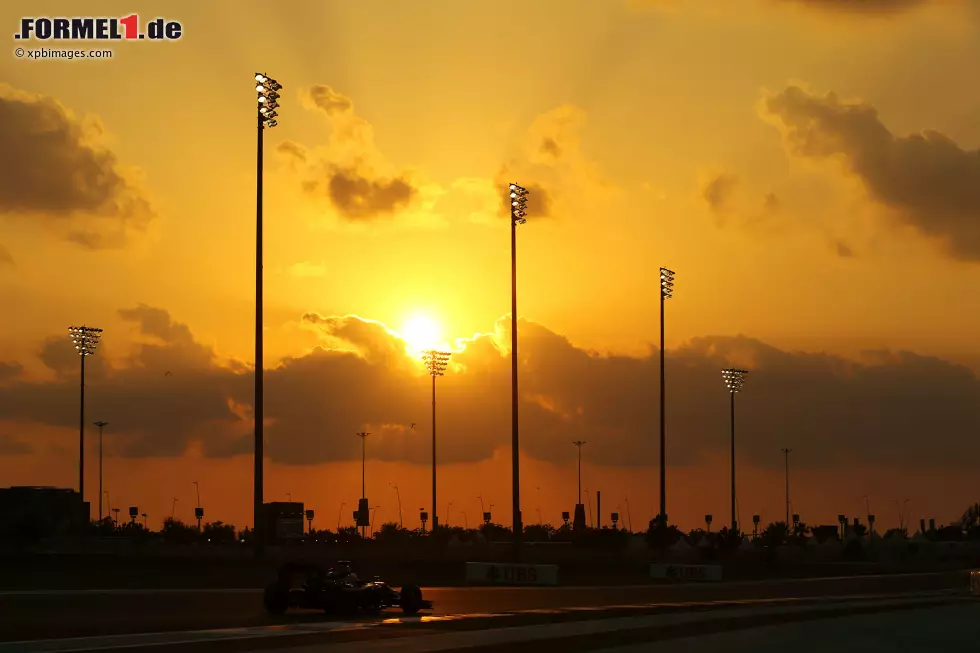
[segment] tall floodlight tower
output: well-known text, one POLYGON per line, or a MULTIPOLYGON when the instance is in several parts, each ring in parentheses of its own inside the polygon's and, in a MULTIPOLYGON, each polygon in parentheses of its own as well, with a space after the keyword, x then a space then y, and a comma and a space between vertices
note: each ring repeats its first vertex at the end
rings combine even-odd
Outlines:
POLYGON ((666 501, 666 456, 665 411, 665 308, 666 299, 672 299, 674 272, 661 266, 660 271, 660 417, 660 510, 661 526, 666 527, 667 518, 666 501))
POLYGON ((515 557, 519 557, 523 535, 520 504, 519 427, 518 405, 519 401, 518 378, 518 323, 517 300, 517 225, 526 223, 528 190, 515 183, 511 183, 508 190, 510 207, 511 251, 511 315, 512 347, 511 351, 512 373, 512 514, 515 557))
POLYGON ((430 350, 423 352, 422 358, 428 372, 432 379, 432 471, 432 528, 434 532, 438 528, 437 505, 437 478, 436 467, 437 463, 436 446, 436 378, 444 375, 452 353, 430 350))
POLYGON ((735 396, 742 390, 748 370, 729 368, 722 370, 723 379, 730 393, 730 419, 731 429, 730 433, 731 479, 731 533, 738 533, 738 525, 736 509, 736 468, 735 445, 735 396))
POLYGON ((263 306, 263 148, 265 130, 276 127, 281 86, 276 80, 263 73, 256 73, 254 77, 257 104, 256 111, 257 128, 256 191, 256 248, 255 271, 255 343, 253 420, 254 424, 254 477, 253 516, 255 551, 259 555, 264 551, 266 536, 263 517, 264 449, 264 393, 263 378, 264 356, 263 306))
POLYGON ((84 483, 85 469, 84 464, 85 442, 85 422, 84 418, 85 404, 85 359, 95 353, 104 329, 85 326, 69 326, 69 335, 80 358, 79 448, 79 494, 84 506, 84 483))

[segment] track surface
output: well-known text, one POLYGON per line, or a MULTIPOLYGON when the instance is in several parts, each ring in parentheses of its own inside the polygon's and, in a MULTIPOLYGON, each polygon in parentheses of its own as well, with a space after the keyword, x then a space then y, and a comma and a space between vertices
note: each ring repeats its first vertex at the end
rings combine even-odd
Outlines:
MULTIPOLYGON (((0 641, 217 628, 299 622, 325 619, 319 612, 293 613, 277 619, 264 614, 261 604, 261 592, 257 590, 179 590, 65 591, 49 590, 33 592, 0 592, 0 641)), ((704 585, 670 585, 615 587, 501 588, 433 588, 423 590, 425 596, 435 602, 435 614, 448 614, 639 603, 797 597, 839 596, 966 588, 968 580, 967 572, 949 572, 937 574, 914 574, 868 577, 796 580, 704 585)))

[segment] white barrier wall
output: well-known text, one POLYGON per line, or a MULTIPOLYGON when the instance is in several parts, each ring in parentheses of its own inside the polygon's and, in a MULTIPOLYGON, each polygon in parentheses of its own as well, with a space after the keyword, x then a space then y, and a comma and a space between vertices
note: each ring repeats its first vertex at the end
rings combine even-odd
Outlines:
POLYGON ((467 562, 465 570, 465 580, 470 584, 511 585, 530 585, 553 586, 558 585, 558 566, 551 565, 510 564, 467 562))
POLYGON ((722 567, 717 565, 688 565, 652 564, 650 568, 651 579, 699 582, 720 582, 722 578, 722 567))

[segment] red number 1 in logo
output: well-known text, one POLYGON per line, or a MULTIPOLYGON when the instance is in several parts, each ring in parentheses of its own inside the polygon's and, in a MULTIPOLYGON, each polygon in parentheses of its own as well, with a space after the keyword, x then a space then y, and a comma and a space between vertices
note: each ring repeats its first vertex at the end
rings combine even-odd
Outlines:
POLYGON ((125 39, 138 39, 138 15, 134 14, 119 19, 119 23, 123 25, 125 29, 125 39))

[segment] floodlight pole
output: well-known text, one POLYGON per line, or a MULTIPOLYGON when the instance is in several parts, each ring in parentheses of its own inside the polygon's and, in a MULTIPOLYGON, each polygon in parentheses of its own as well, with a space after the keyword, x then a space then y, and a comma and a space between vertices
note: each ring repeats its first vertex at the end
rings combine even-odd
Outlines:
POLYGON ((513 182, 509 187, 511 242, 511 317, 512 347, 511 351, 512 375, 512 508, 514 548, 515 558, 519 560, 523 535, 522 519, 520 505, 519 420, 518 411, 519 401, 518 378, 518 323, 517 300, 517 251, 516 228, 518 224, 525 222, 526 206, 528 191, 513 182))
MULTIPOLYGON (((83 325, 79 327, 69 326, 69 335, 80 358, 80 394, 79 417, 79 496, 84 508, 84 484, 85 466, 84 462, 85 442, 85 358, 94 354, 101 338, 102 329, 83 325)), ((86 516, 86 521, 90 520, 90 516, 86 516)))
POLYGON ((436 467, 437 463, 436 446, 436 377, 444 375, 451 353, 434 350, 426 350, 422 355, 423 362, 432 378, 432 471, 432 529, 434 533, 438 526, 437 507, 437 490, 436 467))
POLYGON ((255 286, 255 326, 253 427, 254 433, 254 511, 253 518, 255 533, 255 551, 257 555, 263 554, 265 547, 265 535, 263 527, 264 479, 264 382, 263 283, 263 144, 264 120, 260 113, 257 118, 257 158, 256 231, 255 286))
POLYGON ((666 459, 665 406, 665 301, 672 297, 673 272, 661 266, 660 271, 660 411, 659 419, 660 433, 660 517, 662 526, 666 527, 667 516, 666 503, 666 459))
POLYGON ((431 444, 432 454, 432 467, 431 471, 432 479, 432 529, 434 533, 438 526, 437 505, 437 475, 436 471, 437 465, 436 440, 436 374, 432 374, 431 378, 432 386, 432 440, 431 444))
POLYGON ((84 462, 85 448, 85 434, 84 430, 85 424, 85 359, 86 357, 84 353, 80 356, 80 393, 79 416, 79 493, 84 506, 84 478, 85 466, 84 462))
POLYGON ((735 445, 735 396, 741 389, 744 384, 745 376, 749 372, 746 370, 729 368, 722 370, 722 377, 730 393, 730 419, 731 431, 730 437, 731 491, 731 533, 738 533, 736 494, 736 468, 735 445))
POLYGON ((730 423, 731 427, 730 446, 730 460, 731 470, 730 474, 731 482, 731 529, 734 534, 738 529, 736 510, 736 470, 735 437, 735 393, 733 390, 730 394, 730 423))
POLYGON ((256 220, 255 299, 255 341, 253 421, 254 441, 253 521, 254 525, 255 553, 260 556, 265 550, 264 512, 264 380, 263 281, 263 135, 265 129, 274 127, 278 124, 275 118, 281 84, 263 73, 256 73, 255 77, 257 97, 256 220))

